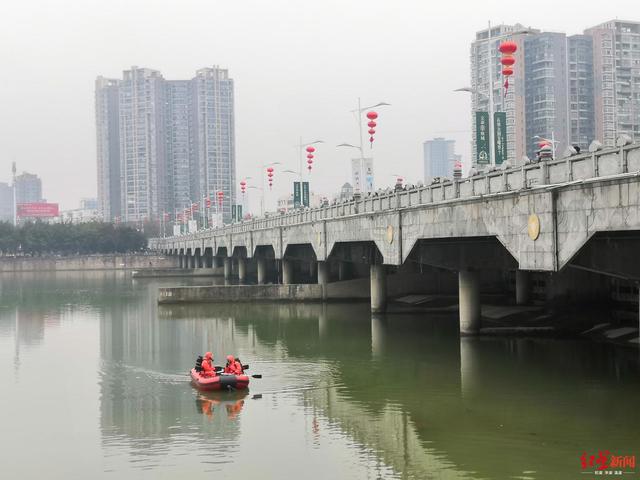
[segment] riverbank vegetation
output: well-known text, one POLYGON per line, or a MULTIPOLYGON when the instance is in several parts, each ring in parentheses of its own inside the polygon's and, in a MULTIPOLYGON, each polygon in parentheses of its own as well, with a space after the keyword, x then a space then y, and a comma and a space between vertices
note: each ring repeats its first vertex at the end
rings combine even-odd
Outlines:
POLYGON ((146 236, 141 232, 129 226, 118 226, 110 223, 94 222, 78 224, 63 223, 59 224, 50 224, 42 222, 27 223, 16 227, 8 222, 0 222, 0 255, 45 255, 49 254, 60 255, 92 254, 101 253, 124 253, 140 251, 146 248, 147 242, 146 236))

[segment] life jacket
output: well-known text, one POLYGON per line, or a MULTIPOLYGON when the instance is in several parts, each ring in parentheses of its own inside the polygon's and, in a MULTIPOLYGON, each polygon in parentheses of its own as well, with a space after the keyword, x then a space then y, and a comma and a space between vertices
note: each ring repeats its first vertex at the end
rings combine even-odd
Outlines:
POLYGON ((233 366, 234 368, 234 372, 236 375, 240 375, 244 373, 243 371, 242 364, 236 359, 233 366))
POLYGON ((211 364, 211 361, 208 359, 204 359, 202 363, 202 372, 204 376, 213 376, 215 373, 215 371, 211 364))

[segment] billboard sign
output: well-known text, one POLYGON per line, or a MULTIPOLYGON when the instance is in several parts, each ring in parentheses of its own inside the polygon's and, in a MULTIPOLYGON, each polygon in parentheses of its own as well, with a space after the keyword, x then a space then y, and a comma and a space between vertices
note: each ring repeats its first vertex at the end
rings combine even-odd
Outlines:
POLYGON ((482 111, 476 111, 476 163, 480 165, 491 163, 490 155, 489 132, 490 125, 489 124, 489 113, 482 111))
POLYGON ((234 223, 237 219, 237 206, 238 205, 234 204, 231 206, 232 220, 234 223))
POLYGON ((57 203, 48 203, 41 202, 37 203, 25 203, 17 204, 17 216, 21 218, 50 218, 59 216, 59 207, 57 203))
POLYGON ((309 186, 309 182, 302 182, 302 203, 304 207, 310 207, 310 197, 309 186))
POLYGON ((496 112, 494 115, 494 130, 495 136, 494 141, 495 161, 496 165, 502 164, 507 158, 507 139, 506 112, 496 112))
POLYGON ((357 159, 352 159, 352 180, 354 188, 358 191, 363 192, 372 192, 374 189, 374 179, 373 158, 359 158, 357 159))
POLYGON ((294 209, 298 209, 302 206, 301 199, 301 182, 295 181, 294 180, 293 187, 294 185, 293 199, 294 205, 294 209))

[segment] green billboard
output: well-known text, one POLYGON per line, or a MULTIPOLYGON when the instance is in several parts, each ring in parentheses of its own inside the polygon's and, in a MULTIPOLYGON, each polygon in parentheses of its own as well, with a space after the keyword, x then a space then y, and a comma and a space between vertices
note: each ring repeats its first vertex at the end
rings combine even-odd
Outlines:
POLYGON ((302 203, 304 207, 310 207, 310 199, 309 186, 309 182, 302 182, 302 203))
POLYGON ((294 188, 293 198, 294 208, 297 209, 301 207, 301 186, 300 182, 295 181, 293 184, 294 188))
POLYGON ((507 129, 506 120, 507 122, 506 112, 496 112, 494 115, 494 141, 495 163, 497 165, 502 164, 507 158, 507 129))
POLYGON ((476 114, 476 164, 488 164, 491 162, 490 153, 490 144, 489 140, 490 136, 489 131, 490 126, 489 123, 489 112, 477 111, 476 114))

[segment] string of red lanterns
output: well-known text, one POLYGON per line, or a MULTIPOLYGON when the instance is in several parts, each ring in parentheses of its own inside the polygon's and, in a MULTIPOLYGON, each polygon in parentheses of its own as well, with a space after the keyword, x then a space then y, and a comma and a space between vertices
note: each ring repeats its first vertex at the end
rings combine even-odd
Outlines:
POLYGON ((274 168, 272 167, 268 167, 267 170, 268 182, 270 190, 272 188, 274 173, 274 168))
POLYGON ((500 44, 499 49, 502 55, 502 57, 500 61, 503 67, 502 72, 503 76, 506 77, 504 85, 505 89, 505 94, 508 90, 509 86, 509 77, 513 75, 514 71, 513 67, 516 62, 514 55, 518 47, 516 43, 512 41, 506 41, 500 44))
POLYGON ((313 163, 314 163, 313 159, 314 157, 313 153, 315 152, 315 148, 312 146, 308 146, 306 147, 307 155, 307 162, 308 166, 307 167, 309 172, 311 172, 313 163))
POLYGON ((247 182, 244 180, 243 179, 240 183, 241 193, 244 195, 246 192, 247 182))
POLYGON ((218 191, 217 194, 218 204, 221 208, 223 204, 224 195, 224 192, 222 191, 218 191))
POLYGON ((376 132, 375 128, 378 124, 374 121, 378 118, 378 116, 377 112, 373 111, 369 111, 366 115, 369 120, 368 124, 367 124, 369 128, 368 132, 370 136, 369 140, 371 148, 372 148, 374 140, 374 136, 376 132))

